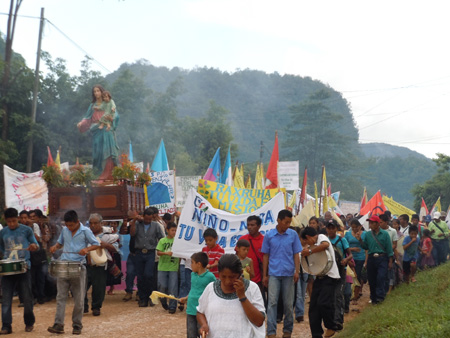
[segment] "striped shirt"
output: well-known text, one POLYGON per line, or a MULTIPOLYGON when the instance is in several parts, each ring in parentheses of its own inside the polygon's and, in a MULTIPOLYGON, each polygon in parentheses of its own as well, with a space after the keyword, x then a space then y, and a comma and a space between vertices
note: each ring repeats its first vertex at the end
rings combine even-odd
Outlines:
MULTIPOLYGON (((221 256, 225 253, 223 248, 219 245, 217 243, 215 247, 211 249, 207 246, 202 249, 202 252, 204 252, 208 255, 209 261, 208 263, 210 266, 220 259, 221 256)), ((209 271, 214 274, 217 279, 218 277, 218 266, 216 266, 212 268, 211 267, 209 271)))

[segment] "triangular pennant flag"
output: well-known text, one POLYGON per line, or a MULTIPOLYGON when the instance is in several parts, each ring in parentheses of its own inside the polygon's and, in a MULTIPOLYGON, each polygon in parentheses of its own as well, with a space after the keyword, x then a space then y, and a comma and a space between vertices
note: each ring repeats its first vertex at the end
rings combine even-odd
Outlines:
POLYGON ((229 146, 229 147, 224 168, 221 179, 221 183, 229 186, 233 186, 233 179, 231 163, 231 154, 230 149, 231 151, 231 146, 229 146))
POLYGON ((203 178, 203 179, 215 182, 220 182, 221 178, 220 154, 220 147, 219 147, 216 152, 203 178))
POLYGON ((366 187, 364 187, 363 196, 361 200, 360 206, 360 210, 364 208, 368 201, 366 187))
POLYGON ((278 138, 278 134, 276 131, 275 137, 275 141, 269 164, 269 166, 266 175, 267 180, 266 181, 266 189, 273 189, 278 187, 278 167, 279 155, 278 138))
POLYGON ((320 217, 319 203, 318 192, 317 185, 316 181, 314 181, 314 185, 315 201, 315 215, 317 218, 320 217))
POLYGON ((130 140, 129 145, 129 160, 132 164, 134 161, 134 157, 133 155, 132 144, 130 140))
MULTIPOLYGON (((169 170, 169 166, 166 152, 163 139, 161 139, 157 154, 156 155, 152 163, 151 168, 152 171, 165 171, 169 170)), ((220 167, 220 163, 219 161, 219 165, 220 167)))
POLYGON ((54 162, 53 158, 51 154, 50 148, 51 147, 47 146, 48 152, 47 167, 53 164, 54 164, 54 162))
POLYGON ((365 206, 364 208, 360 210, 360 215, 364 215, 368 214, 373 215, 378 215, 383 214, 386 210, 386 208, 383 202, 382 197, 380 192, 379 190, 365 206))
POLYGON ((420 221, 422 221, 425 216, 429 215, 428 209, 426 204, 422 196, 421 206, 419 214, 420 221))

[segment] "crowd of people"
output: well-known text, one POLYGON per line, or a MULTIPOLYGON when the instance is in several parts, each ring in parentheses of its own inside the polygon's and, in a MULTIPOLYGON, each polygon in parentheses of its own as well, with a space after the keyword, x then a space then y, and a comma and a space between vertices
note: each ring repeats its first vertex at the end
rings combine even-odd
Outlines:
POLYGON ((64 323, 66 302, 69 294, 73 297, 72 334, 81 334, 83 313, 89 312, 88 290, 92 288, 90 306, 93 316, 100 316, 108 284, 112 293, 115 285, 122 280, 119 234, 130 234, 129 253, 126 264, 126 285, 124 303, 132 300, 137 278, 136 298, 139 307, 155 306, 150 296, 155 290, 180 299, 160 298, 161 305, 170 314, 186 310, 186 330, 188 338, 204 335, 211 337, 276 337, 278 323, 283 322, 283 338, 292 337, 294 321, 301 322, 305 321, 305 299, 309 296, 308 320, 312 337, 330 337, 343 328, 345 314, 349 312, 350 304, 357 304, 367 281, 370 289, 370 302, 374 305, 381 303, 392 289, 400 283, 416 282, 415 274, 418 269, 427 269, 446 262, 449 251, 449 228, 445 220, 447 214, 438 212, 419 221, 419 215, 401 215, 394 219, 389 212, 368 218, 368 230, 350 213, 337 222, 328 211, 322 218, 312 217, 305 228, 291 227, 293 215, 289 210, 279 211, 276 227, 263 235, 260 231, 262 220, 258 215, 247 218, 247 234, 238 239, 234 254, 226 254, 218 242, 218 235, 214 229, 208 227, 203 234, 205 247, 186 260, 173 256, 172 248, 177 228, 176 218, 168 213, 160 218, 158 209, 150 206, 141 214, 130 212, 129 222, 117 229, 117 224, 107 225, 99 214, 91 214, 84 226, 75 211, 68 211, 64 216, 64 225, 53 224, 38 210, 19 212, 11 207, 4 212, 6 225, 0 233, 0 248, 5 262, 20 261, 20 272, 3 275, 1 280, 2 292, 2 326, 0 334, 12 334, 12 298, 17 293, 24 310, 25 332, 32 332, 35 320, 33 306, 56 298, 56 312, 54 322, 47 330, 53 333, 64 333, 64 323), (316 254, 325 254, 329 261, 320 273, 308 273, 308 259, 313 259, 316 254))

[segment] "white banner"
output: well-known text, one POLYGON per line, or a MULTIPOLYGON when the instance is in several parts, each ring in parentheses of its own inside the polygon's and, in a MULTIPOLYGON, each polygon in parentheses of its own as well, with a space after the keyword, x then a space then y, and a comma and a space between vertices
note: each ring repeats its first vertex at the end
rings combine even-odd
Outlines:
POLYGON ((203 234, 207 228, 213 228, 217 231, 218 237, 218 244, 222 246, 226 253, 235 253, 234 248, 240 236, 248 233, 246 220, 251 215, 255 215, 260 216, 262 220, 261 233, 264 233, 276 227, 278 212, 285 208, 283 193, 279 193, 262 207, 248 214, 235 215, 222 210, 213 208, 207 200, 191 189, 181 215, 172 249, 174 257, 190 258, 193 253, 200 252, 205 245, 203 234))
POLYGON ((148 199, 149 205, 155 207, 159 209, 159 213, 161 216, 167 213, 173 214, 176 210, 175 201, 175 173, 172 169, 168 171, 154 172, 150 172, 151 178, 151 184, 147 188, 148 199))
POLYGON ((176 204, 177 208, 183 208, 185 204, 191 188, 192 188, 197 191, 198 185, 198 181, 203 177, 199 176, 177 176, 176 179, 176 204))
POLYGON ((279 184, 281 188, 285 188, 287 190, 294 190, 299 188, 299 161, 279 161, 278 164, 278 174, 279 184))
POLYGON ((6 207, 16 208, 19 212, 23 210, 29 210, 38 209, 42 210, 44 214, 47 214, 48 208, 48 189, 46 184, 42 177, 43 172, 41 171, 30 173, 25 173, 19 172, 5 165, 4 166, 5 200, 6 207))

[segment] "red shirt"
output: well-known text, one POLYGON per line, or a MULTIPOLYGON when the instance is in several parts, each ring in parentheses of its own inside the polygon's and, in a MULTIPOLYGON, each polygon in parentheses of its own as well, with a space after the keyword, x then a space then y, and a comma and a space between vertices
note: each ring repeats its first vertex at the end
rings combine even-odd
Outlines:
MULTIPOLYGON (((213 264, 220 259, 221 256, 225 253, 223 248, 219 245, 217 243, 215 247, 211 249, 207 246, 205 246, 202 250, 202 252, 204 252, 208 255, 209 259, 209 265, 213 264)), ((209 269, 210 272, 214 274, 217 279, 218 277, 218 265, 214 267, 209 269)))
POLYGON ((261 251, 264 237, 261 233, 255 238, 248 234, 241 236, 240 239, 245 239, 250 242, 250 246, 248 254, 248 257, 252 259, 254 268, 255 276, 252 281, 256 283, 260 282, 262 279, 262 271, 260 271, 260 266, 259 262, 262 263, 264 254, 261 251))

